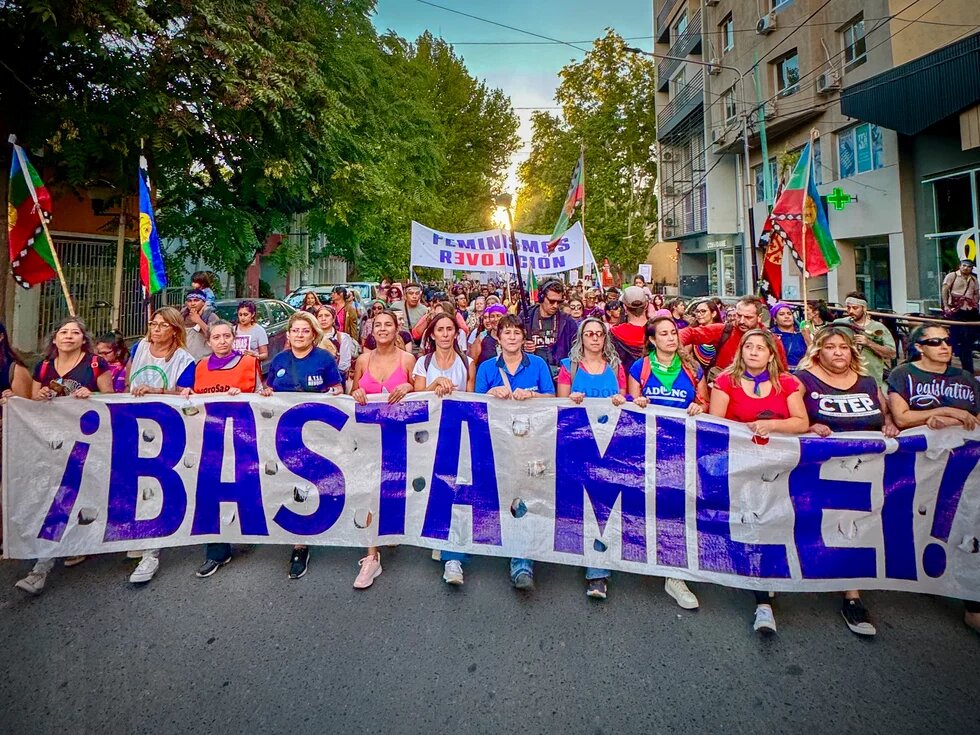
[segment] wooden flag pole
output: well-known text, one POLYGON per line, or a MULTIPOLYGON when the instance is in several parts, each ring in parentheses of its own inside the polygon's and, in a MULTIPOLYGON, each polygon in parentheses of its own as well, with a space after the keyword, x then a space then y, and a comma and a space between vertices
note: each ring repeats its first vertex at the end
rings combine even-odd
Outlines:
POLYGON ((582 144, 580 150, 582 164, 581 179, 583 190, 583 195, 581 207, 582 246, 582 270, 583 282, 586 272, 586 255, 587 251, 586 238, 586 204, 585 185, 586 179, 585 156, 585 145, 582 144))
POLYGON ((113 298, 111 316, 111 326, 113 330, 118 331, 120 326, 122 291, 123 268, 126 222, 126 198, 124 194, 121 199, 119 221, 117 231, 116 263, 115 264, 114 275, 113 298))
POLYGON ((49 244, 55 267, 66 302, 69 314, 73 318, 77 317, 56 247, 48 227, 44 212, 41 208, 34 186, 29 174, 29 167, 25 158, 22 148, 16 144, 16 136, 12 134, 8 139, 13 146, 32 198, 39 213, 42 227, 49 244))

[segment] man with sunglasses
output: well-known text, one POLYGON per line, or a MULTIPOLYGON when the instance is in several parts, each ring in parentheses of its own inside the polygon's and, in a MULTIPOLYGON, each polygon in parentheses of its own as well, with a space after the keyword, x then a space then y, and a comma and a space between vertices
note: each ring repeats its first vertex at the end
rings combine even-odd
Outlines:
POLYGON ((561 311, 561 306, 564 296, 564 286, 559 280, 549 280, 543 284, 539 303, 530 308, 527 323, 529 327, 525 345, 525 351, 536 355, 544 360, 548 365, 554 378, 559 371, 560 361, 568 356, 570 348, 576 337, 577 321, 561 311))

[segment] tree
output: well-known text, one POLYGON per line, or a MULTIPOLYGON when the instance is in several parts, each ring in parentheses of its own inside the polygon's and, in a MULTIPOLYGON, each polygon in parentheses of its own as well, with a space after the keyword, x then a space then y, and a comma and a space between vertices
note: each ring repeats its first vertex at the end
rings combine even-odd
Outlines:
POLYGON ((561 118, 547 113, 536 113, 533 119, 532 153, 519 168, 518 225, 524 231, 551 232, 567 193, 569 181, 582 144, 586 155, 586 233, 597 260, 606 257, 628 273, 645 260, 653 241, 658 209, 655 194, 656 167, 652 153, 656 141, 654 109, 654 68, 649 59, 627 52, 625 40, 609 29, 604 37, 597 39, 583 61, 563 67, 555 97, 562 110, 561 118))

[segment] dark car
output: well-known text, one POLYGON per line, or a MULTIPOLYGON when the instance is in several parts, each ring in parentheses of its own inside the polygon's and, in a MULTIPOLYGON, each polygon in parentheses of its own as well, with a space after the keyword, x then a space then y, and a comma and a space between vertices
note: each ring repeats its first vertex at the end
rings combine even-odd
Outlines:
MULTIPOLYGON (((252 299, 256 306, 256 322, 266 330, 269 340, 269 353, 267 358, 262 364, 262 371, 265 373, 272 358, 285 349, 286 343, 287 322, 289 318, 296 310, 285 302, 273 299, 252 299)), ((240 301, 236 299, 226 299, 215 302, 215 310, 220 318, 235 324, 237 320, 237 311, 240 301)))

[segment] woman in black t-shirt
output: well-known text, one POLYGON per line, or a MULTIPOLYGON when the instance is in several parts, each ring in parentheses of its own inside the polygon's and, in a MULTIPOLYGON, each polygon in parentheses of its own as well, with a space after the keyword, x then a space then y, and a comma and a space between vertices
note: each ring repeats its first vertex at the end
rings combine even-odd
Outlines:
MULTIPOLYGON (((74 317, 65 320, 57 327, 48 342, 43 358, 34 369, 32 391, 33 400, 50 400, 63 395, 85 400, 94 392, 113 393, 112 375, 105 360, 95 355, 91 338, 80 319, 74 317)), ((31 572, 14 585, 30 595, 38 595, 43 591, 47 577, 57 559, 53 557, 38 559, 31 572)), ((72 566, 85 560, 84 555, 65 559, 66 566, 72 566)))
POLYGON ((70 395, 76 398, 88 398, 93 392, 113 393, 112 377, 108 364, 94 352, 94 345, 81 320, 72 317, 59 324, 50 338, 42 360, 36 366, 33 374, 32 397, 36 400, 46 400, 59 396, 70 395))
MULTIPOLYGON (((826 327, 817 332, 797 368, 796 375, 801 384, 800 390, 810 423, 809 431, 825 438, 835 432, 862 431, 881 431, 885 436, 895 438, 899 432, 889 414, 887 404, 874 378, 868 375, 850 330, 838 327, 826 327)), ((861 599, 859 590, 847 590, 844 595, 841 613, 849 629, 856 634, 870 636, 877 632, 861 599)))
MULTIPOLYGON (((910 360, 893 370, 888 377, 889 402, 896 424, 903 429, 923 425, 933 429, 960 427, 970 431, 977 427, 980 413, 980 384, 973 375, 951 365, 952 347, 949 332, 945 327, 924 325, 913 330, 909 337, 910 360)), ((964 620, 968 626, 980 633, 980 601, 965 601, 966 610, 964 620)))

